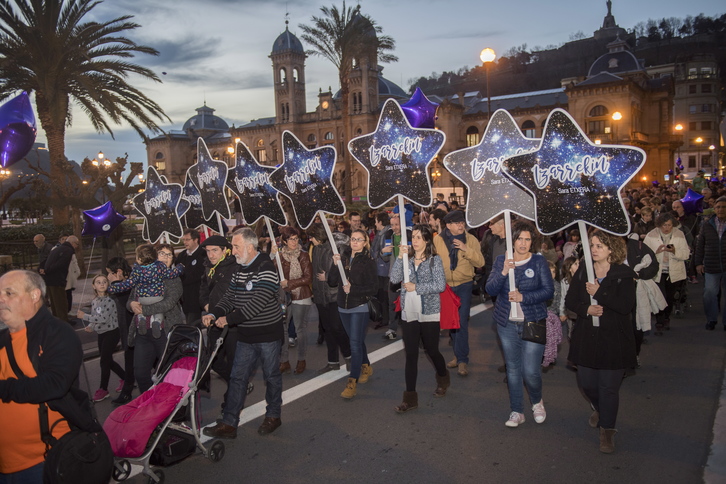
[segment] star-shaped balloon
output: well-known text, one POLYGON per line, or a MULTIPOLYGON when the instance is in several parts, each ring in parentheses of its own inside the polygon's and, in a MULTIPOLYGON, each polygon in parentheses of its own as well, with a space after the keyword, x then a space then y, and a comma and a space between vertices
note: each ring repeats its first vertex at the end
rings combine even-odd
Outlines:
POLYGON ((187 171, 187 176, 197 188, 201 197, 201 204, 204 219, 208 220, 214 217, 216 211, 223 218, 230 218, 229 202, 226 195, 225 187, 227 180, 228 168, 225 162, 213 159, 203 139, 200 137, 197 144, 197 163, 191 166, 187 171))
POLYGON ((32 148, 36 137, 36 121, 27 91, 22 93, 0 106, 0 166, 6 168, 24 158, 32 148))
POLYGON ((397 195, 401 195, 414 203, 428 207, 432 202, 432 193, 427 168, 445 142, 445 134, 438 130, 413 128, 396 101, 389 99, 384 105, 375 132, 351 140, 348 145, 350 153, 368 172, 368 203, 373 208, 381 207, 397 195))
POLYGON ((578 221, 586 222, 608 232, 618 235, 626 235, 630 230, 630 222, 619 192, 635 175, 645 163, 646 154, 640 148, 609 145, 597 145, 591 142, 567 112, 561 109, 555 109, 549 114, 540 146, 536 151, 512 157, 504 161, 503 167, 507 175, 533 195, 535 204, 535 219, 538 229, 545 235, 552 234, 578 221))
POLYGON ((283 147, 283 163, 269 175, 269 182, 272 187, 290 199, 299 226, 305 229, 312 224, 318 211, 321 211, 336 215, 343 215, 346 210, 342 198, 333 184, 332 180, 337 154, 334 146, 325 146, 310 150, 306 148, 292 132, 285 130, 282 135, 283 147))
POLYGON ((469 195, 466 213, 467 224, 472 227, 479 227, 506 210, 516 213, 528 219, 534 219, 534 205, 532 196, 505 176, 502 167, 503 161, 512 156, 533 151, 539 146, 540 140, 525 138, 513 118, 506 110, 500 109, 494 113, 479 144, 474 146, 452 152, 446 155, 443 162, 446 168, 467 186, 469 195))
POLYGON ((277 196, 278 190, 271 185, 269 179, 271 174, 276 168, 259 164, 245 144, 241 142, 237 144, 235 167, 229 169, 227 185, 239 199, 242 212, 245 222, 249 225, 253 224, 262 217, 266 216, 279 225, 287 225, 287 219, 277 196))
POLYGON ((703 213, 703 202, 704 196, 688 187, 687 193, 684 198, 680 199, 685 212, 687 214, 703 213))
POLYGON ((107 236, 127 218, 125 216, 115 211, 110 200, 103 205, 87 211, 83 211, 84 223, 82 235, 105 236, 107 236))
POLYGON ((221 230, 218 223, 216 215, 206 220, 203 215, 202 198, 199 191, 187 173, 182 193, 182 197, 177 212, 180 218, 184 215, 185 226, 188 228, 198 228, 204 225, 216 231, 221 230))
POLYGON ((401 105, 402 110, 412 127, 417 128, 435 128, 436 112, 439 104, 431 102, 418 87, 408 102, 401 105))
POLYGON ((143 236, 146 240, 152 243, 156 242, 166 233, 173 237, 180 238, 183 234, 183 228, 177 212, 178 205, 182 195, 182 185, 174 183, 165 183, 154 167, 147 168, 145 191, 134 197, 134 204, 136 209, 145 220, 143 236))

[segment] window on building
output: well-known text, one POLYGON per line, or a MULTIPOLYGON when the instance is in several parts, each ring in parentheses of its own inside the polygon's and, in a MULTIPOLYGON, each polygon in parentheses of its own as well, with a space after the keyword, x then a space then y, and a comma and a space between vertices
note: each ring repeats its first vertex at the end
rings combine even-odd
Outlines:
POLYGON ((161 172, 165 170, 166 169, 166 165, 165 161, 156 161, 155 164, 156 169, 161 172))
POLYGON ((698 129, 697 126, 697 122, 693 121, 694 122, 689 122, 689 131, 695 131, 698 129))
POLYGON ((689 90, 689 94, 696 94, 697 92, 697 86, 696 84, 692 84, 688 86, 689 90))
POLYGON ((710 78, 714 77, 715 72, 714 68, 710 67, 701 67, 700 72, 701 70, 701 77, 704 78, 710 78))
POLYGON ((479 129, 475 126, 470 126, 466 132, 466 146, 469 147, 474 146, 479 144, 480 137, 479 136, 479 129))
POLYGON ((273 162, 277 162, 278 160, 278 149, 274 148, 272 150, 272 160, 273 162))
POLYGON ((701 122, 701 129, 704 130, 711 130, 712 128, 712 122, 710 121, 705 121, 701 122))
POLYGON ((298 82, 300 80, 299 77, 299 70, 296 68, 294 68, 293 71, 293 80, 294 82, 298 82))
POLYGON ((713 112, 713 104, 703 104, 701 107, 701 112, 705 113, 709 113, 713 112))
POLYGON ((711 166, 711 158, 710 154, 711 153, 702 155, 701 160, 702 167, 703 166, 711 166))
POLYGON ((698 69, 696 68, 689 68, 688 75, 688 79, 696 79, 698 76, 698 69))
POLYGON ((280 81, 281 83, 285 83, 287 80, 287 73, 285 68, 284 67, 279 70, 280 81))
POLYGON ((605 134, 609 133, 609 127, 605 126, 605 120, 600 120, 596 121, 588 121, 588 134, 605 134))
POLYGON ((702 84, 701 87, 701 93, 712 93, 712 84, 702 84))
POLYGON ((534 122, 530 120, 523 122, 522 129, 522 131, 525 137, 531 138, 535 138, 536 136, 536 127, 534 122))
POLYGON ((605 116, 609 114, 609 113, 608 109, 604 106, 603 105, 599 105, 594 107, 590 110, 589 117, 594 117, 605 116))
POLYGON ((688 160, 688 167, 691 168, 696 168, 696 156, 694 155, 689 155, 688 160))
POLYGON ((689 114, 697 114, 699 106, 694 104, 690 105, 689 106, 689 114))
POLYGON ((165 158, 163 152, 157 152, 155 155, 155 159, 158 160, 165 158))
POLYGON ((264 145, 264 140, 262 139, 258 139, 256 143, 256 146, 259 147, 263 147, 264 145))
POLYGON ((331 132, 326 132, 324 136, 324 140, 326 141, 330 141, 334 140, 334 134, 331 132))
POLYGON ((266 150, 264 149, 260 149, 256 151, 256 157, 259 162, 266 162, 267 160, 266 150))

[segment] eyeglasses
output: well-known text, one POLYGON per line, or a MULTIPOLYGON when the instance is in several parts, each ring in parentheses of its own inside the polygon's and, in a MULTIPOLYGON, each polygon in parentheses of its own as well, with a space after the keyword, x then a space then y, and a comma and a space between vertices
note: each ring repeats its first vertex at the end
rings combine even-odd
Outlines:
POLYGON ((172 257, 173 255, 172 253, 168 252, 158 252, 158 255, 164 257, 172 257))
POLYGON ((290 238, 289 236, 288 241, 298 241, 299 239, 299 237, 295 236, 291 237, 290 238))
POLYGON ((354 242, 360 243, 365 242, 365 239, 363 238, 351 238, 351 241, 354 242))

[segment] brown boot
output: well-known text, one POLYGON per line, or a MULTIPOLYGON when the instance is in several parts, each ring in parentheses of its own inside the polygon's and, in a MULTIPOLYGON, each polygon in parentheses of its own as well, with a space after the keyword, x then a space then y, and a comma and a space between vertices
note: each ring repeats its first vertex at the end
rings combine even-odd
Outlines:
POLYGON ((294 374, 300 374, 304 372, 306 368, 306 361, 304 360, 299 360, 294 371, 294 374))
POLYGON ((370 377, 373 373, 372 365, 368 364, 362 364, 360 377, 358 379, 358 383, 367 383, 370 377))
POLYGON ((405 391, 403 394, 403 402, 399 405, 394 408, 397 413, 404 413, 404 412, 418 408, 418 397, 417 392, 413 392, 405 391))
POLYGON ((281 363, 279 369, 282 374, 290 373, 291 369, 291 365, 290 365, 289 361, 284 361, 286 362, 281 363))
POLYGON ((449 362, 448 362, 446 366, 449 368, 455 368, 458 366, 458 362, 456 357, 454 357, 454 359, 449 362))
POLYGON ((356 390, 357 382, 355 378, 348 378, 346 387, 342 393, 341 392, 341 397, 347 399, 351 399, 357 394, 356 390))
POLYGON ((589 426, 593 428, 597 428, 598 427, 599 419, 599 413, 597 410, 593 410, 593 412, 589 418, 588 422, 589 426))
POLYGON ((447 370, 445 376, 434 375, 436 376, 437 387, 433 395, 436 397, 441 397, 445 396, 447 390, 450 385, 450 374, 447 370))
POLYGON ((615 429, 608 429, 600 428, 600 452, 608 454, 613 453, 615 449, 614 441, 614 437, 617 430, 615 429))

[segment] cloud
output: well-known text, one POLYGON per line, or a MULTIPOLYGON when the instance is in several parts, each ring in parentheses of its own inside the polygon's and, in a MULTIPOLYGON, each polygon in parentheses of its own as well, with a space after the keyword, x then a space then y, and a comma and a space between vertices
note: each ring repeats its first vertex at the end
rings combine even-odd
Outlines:
POLYGON ((139 62, 148 67, 170 69, 180 65, 190 65, 219 56, 219 47, 222 43, 221 39, 213 37, 205 38, 201 38, 197 35, 189 34, 187 38, 171 40, 160 40, 154 41, 152 47, 159 51, 159 56, 144 56, 139 58, 139 62))

